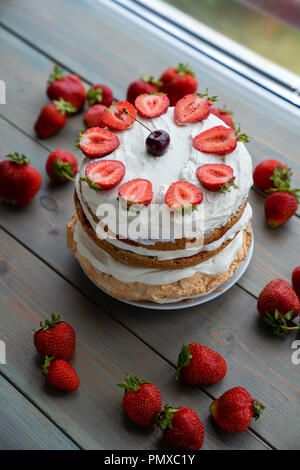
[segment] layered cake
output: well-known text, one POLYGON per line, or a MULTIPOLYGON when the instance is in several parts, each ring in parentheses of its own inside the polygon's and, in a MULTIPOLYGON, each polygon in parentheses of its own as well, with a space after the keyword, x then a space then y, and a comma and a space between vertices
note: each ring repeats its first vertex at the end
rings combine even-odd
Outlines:
POLYGON ((188 95, 178 102, 176 107, 169 106, 168 98, 162 93, 138 97, 135 107, 126 102, 116 103, 104 113, 105 128, 90 128, 80 136, 78 144, 85 156, 75 186, 75 212, 67 228, 68 245, 86 273, 95 284, 114 297, 129 301, 174 302, 207 294, 217 288, 230 278, 245 260, 252 240, 251 221, 252 210, 248 202, 248 193, 252 185, 252 167, 251 158, 243 142, 247 140, 244 134, 239 134, 210 112, 211 101, 204 96, 188 95))

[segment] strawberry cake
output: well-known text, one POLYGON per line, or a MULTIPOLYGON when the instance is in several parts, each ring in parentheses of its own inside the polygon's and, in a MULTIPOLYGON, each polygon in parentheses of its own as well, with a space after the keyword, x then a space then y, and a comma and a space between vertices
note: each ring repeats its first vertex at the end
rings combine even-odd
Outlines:
POLYGON ((248 194, 252 184, 252 165, 251 158, 244 144, 247 140, 247 136, 236 131, 210 112, 213 100, 204 95, 194 94, 188 95, 178 101, 175 107, 170 106, 168 97, 161 93, 138 95, 134 106, 126 101, 115 103, 103 113, 103 127, 94 127, 80 134, 77 144, 85 157, 76 180, 74 198, 76 211, 67 227, 67 239, 68 245, 90 279, 102 289, 114 297, 129 301, 150 301, 160 303, 175 302, 206 294, 222 286, 245 261, 252 239, 251 221, 252 211, 248 201, 248 194))

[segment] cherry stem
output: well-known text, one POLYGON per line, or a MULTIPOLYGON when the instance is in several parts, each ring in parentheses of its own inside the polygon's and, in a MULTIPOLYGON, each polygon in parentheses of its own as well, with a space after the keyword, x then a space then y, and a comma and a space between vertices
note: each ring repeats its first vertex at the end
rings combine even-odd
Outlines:
POLYGON ((145 125, 139 120, 137 119, 132 115, 128 112, 126 108, 123 108, 123 112, 126 114, 127 114, 136 121, 138 122, 151 133, 151 134, 155 132, 156 131, 153 131, 145 125))

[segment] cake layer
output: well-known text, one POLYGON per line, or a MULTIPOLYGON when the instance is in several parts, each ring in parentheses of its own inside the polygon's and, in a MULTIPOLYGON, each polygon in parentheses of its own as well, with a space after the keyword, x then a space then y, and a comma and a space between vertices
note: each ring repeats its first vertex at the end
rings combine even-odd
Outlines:
POLYGON ((68 245, 92 281, 115 297, 126 300, 139 301, 173 301, 206 293, 214 289, 231 277, 247 256, 248 250, 251 244, 252 234, 250 222, 247 229, 237 235, 234 240, 217 255, 200 265, 184 269, 170 270, 146 269, 125 265, 115 260, 92 241, 78 221, 75 213, 72 220, 67 227, 67 237, 68 245))
MULTIPOLYGON (((126 167, 126 172, 122 183, 137 178, 146 178, 152 182, 154 194, 152 203, 162 204, 167 190, 172 183, 180 180, 190 182, 202 188, 204 195, 203 202, 189 215, 185 215, 185 233, 181 238, 190 238, 197 237, 192 229, 192 224, 201 217, 204 210, 205 234, 209 234, 218 228, 225 226, 232 216, 240 210, 248 196, 248 192, 252 184, 252 171, 251 158, 243 143, 238 142, 236 149, 231 153, 225 156, 203 153, 193 147, 192 138, 199 133, 217 125, 224 125, 223 121, 211 114, 204 121, 184 126, 177 126, 173 119, 174 108, 170 107, 167 113, 153 119, 140 119, 151 129, 164 129, 169 133, 171 141, 167 152, 161 157, 154 157, 146 151, 145 142, 148 132, 145 128, 136 122, 130 129, 116 133, 120 140, 120 146, 112 153, 102 158, 122 161, 126 167), (208 163, 226 163, 232 167, 238 189, 232 189, 225 193, 207 191, 199 182, 196 175, 197 167, 208 163)), ((95 215, 99 205, 108 203, 114 205, 118 210, 118 186, 110 190, 104 191, 95 191, 85 182, 81 182, 82 196, 84 202, 91 211, 95 215)), ((84 178, 86 165, 91 160, 85 159, 79 176, 84 178)))
POLYGON ((91 239, 101 248, 109 254, 115 259, 123 263, 135 266, 160 269, 181 269, 185 267, 194 266, 209 259, 214 256, 226 247, 237 235, 240 230, 244 230, 247 226, 252 214, 250 205, 248 204, 239 222, 235 225, 219 240, 201 248, 197 247, 190 247, 184 250, 166 251, 155 251, 144 248, 129 245, 117 239, 112 239, 104 240, 97 237, 95 224, 92 219, 93 227, 90 223, 79 201, 76 197, 75 202, 76 212, 81 224, 91 239))
MULTIPOLYGON (((190 239, 183 238, 167 242, 157 241, 149 241, 145 243, 122 238, 122 243, 128 245, 128 250, 132 247, 132 251, 137 252, 134 247, 140 247, 148 250, 161 251, 159 252, 166 251, 185 250, 188 244, 197 244, 198 240, 194 238, 190 239)), ((237 212, 233 214, 224 226, 216 228, 204 237, 204 240, 199 240, 199 243, 206 245, 210 244, 222 238, 227 231, 234 227, 234 225, 238 223, 243 214, 248 202, 248 198, 247 198, 237 212)), ((99 220, 84 201, 81 192, 81 183, 77 181, 74 198, 76 207, 80 203, 82 210, 93 228, 96 232, 96 227, 99 222, 99 220)), ((120 241, 118 235, 115 235, 115 241, 120 241)))

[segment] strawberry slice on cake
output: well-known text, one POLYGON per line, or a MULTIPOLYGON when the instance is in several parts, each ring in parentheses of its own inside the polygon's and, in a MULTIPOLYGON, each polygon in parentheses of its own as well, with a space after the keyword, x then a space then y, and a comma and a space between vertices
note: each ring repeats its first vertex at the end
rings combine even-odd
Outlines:
POLYGON ((89 163, 86 167, 85 172, 85 178, 81 178, 81 181, 86 181, 92 189, 99 190, 106 190, 111 189, 119 184, 122 180, 125 174, 125 165, 121 161, 113 160, 102 160, 89 163))

